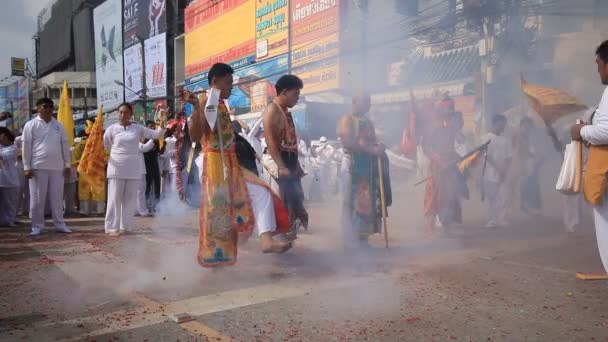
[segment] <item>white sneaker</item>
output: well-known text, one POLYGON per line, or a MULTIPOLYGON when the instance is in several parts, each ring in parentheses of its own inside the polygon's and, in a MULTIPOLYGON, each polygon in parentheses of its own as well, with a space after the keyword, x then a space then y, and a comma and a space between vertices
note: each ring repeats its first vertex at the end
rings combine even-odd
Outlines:
POLYGON ((33 228, 32 227, 32 232, 28 235, 33 236, 38 236, 42 234, 42 233, 41 229, 33 228))
POLYGON ((62 228, 56 228, 56 232, 61 233, 72 233, 72 232, 69 228, 65 227, 60 227, 62 228))

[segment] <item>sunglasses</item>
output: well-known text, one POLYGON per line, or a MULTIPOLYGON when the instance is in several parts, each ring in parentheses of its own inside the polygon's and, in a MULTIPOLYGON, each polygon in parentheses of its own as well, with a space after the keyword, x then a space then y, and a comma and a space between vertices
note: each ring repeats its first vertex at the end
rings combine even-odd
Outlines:
POLYGON ((52 109, 53 107, 53 105, 47 104, 43 104, 39 106, 42 108, 45 108, 50 109, 48 108, 52 109))

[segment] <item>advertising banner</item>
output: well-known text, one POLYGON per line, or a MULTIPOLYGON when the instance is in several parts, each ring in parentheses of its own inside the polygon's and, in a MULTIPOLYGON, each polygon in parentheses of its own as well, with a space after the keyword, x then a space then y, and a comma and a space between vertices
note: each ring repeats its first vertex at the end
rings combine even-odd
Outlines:
POLYGON ((167 88, 166 75, 167 71, 166 58, 166 34, 162 33, 145 41, 146 76, 147 97, 152 99, 162 97, 166 97, 167 93, 167 88))
POLYGON ((123 87, 115 81, 123 82, 122 29, 122 19, 121 15, 122 11, 122 0, 107 0, 99 6, 94 9, 95 54, 96 73, 97 85, 97 101, 98 105, 103 105, 104 111, 110 111, 115 109, 124 101, 123 87))
POLYGON ((25 58, 21 58, 11 57, 11 75, 14 76, 25 76, 26 62, 25 58))
POLYGON ((328 35, 339 31, 339 0, 291 0, 291 8, 292 22, 291 24, 293 45, 297 45, 327 36, 328 35))
POLYGON ((292 61, 292 72, 304 80, 304 88, 301 94, 308 94, 335 89, 339 86, 339 14, 339 0, 291 0, 290 10, 292 21, 291 25, 292 61))
POLYGON ((141 38, 144 41, 149 38, 160 34, 166 32, 166 11, 165 0, 124 0, 123 17, 124 24, 123 31, 124 46, 129 47, 140 43, 137 37, 141 38))
POLYGON ((239 0, 225 1, 214 4, 214 1, 208 0, 198 2, 186 8, 185 21, 186 34, 185 39, 185 55, 186 77, 190 77, 208 70, 216 62, 232 63, 237 62, 244 65, 245 61, 255 56, 256 44, 255 21, 255 0, 239 0))
POLYGON ((267 0, 265 1, 256 1, 256 57, 257 61, 268 59, 288 52, 289 48, 289 0, 267 0))
POLYGON ((293 47, 292 52, 292 67, 294 68, 305 65, 315 63, 337 56, 339 52, 339 48, 338 33, 332 33, 325 37, 321 38, 305 43, 293 47))
MULTIPOLYGON (((235 70, 234 79, 234 87, 229 102, 231 107, 237 110, 237 114, 264 110, 266 106, 276 95, 274 85, 277 80, 288 71, 288 55, 283 55, 269 60, 235 70)), ((208 89, 208 82, 206 78, 200 78, 196 77, 186 81, 186 89, 193 91, 208 89)))
POLYGON ((304 83, 304 88, 301 93, 304 94, 309 94, 336 89, 339 87, 339 68, 338 57, 334 57, 332 58, 321 61, 314 64, 310 64, 297 68, 293 68, 293 73, 302 79, 304 83))
POLYGON ((142 47, 138 44, 124 50, 124 72, 125 96, 126 101, 131 103, 140 100, 143 82, 142 81, 142 47))

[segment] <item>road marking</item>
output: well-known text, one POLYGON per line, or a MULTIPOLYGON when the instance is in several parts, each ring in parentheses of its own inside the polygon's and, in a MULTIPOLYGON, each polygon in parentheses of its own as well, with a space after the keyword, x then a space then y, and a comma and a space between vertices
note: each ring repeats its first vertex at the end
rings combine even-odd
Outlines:
MULTIPOLYGON (((363 286, 367 283, 384 282, 392 277, 380 273, 361 276, 348 276, 303 282, 297 279, 242 289, 234 290, 162 304, 156 302, 144 296, 133 294, 145 306, 132 309, 119 310, 111 313, 79 318, 58 322, 43 322, 30 326, 25 330, 14 330, 12 338, 18 339, 22 337, 41 336, 52 337, 59 341, 78 341, 102 335, 123 332, 169 321, 169 316, 181 313, 187 313, 193 316, 200 316, 253 305, 306 296, 312 293, 319 293, 327 290, 363 286), (85 327, 87 332, 65 337, 65 331, 70 331, 69 327, 85 327), (151 309, 157 305, 162 305, 162 310, 156 311, 151 309), (64 330, 61 337, 53 335, 64 330)), ((198 324, 192 323, 184 327, 185 330, 201 330, 205 324, 199 322, 198 324)), ((214 330, 207 327, 205 331, 211 334, 214 330)), ((219 338, 222 333, 216 332, 219 338)))
POLYGON ((202 336, 206 337, 209 341, 228 342, 233 342, 234 340, 228 336, 224 335, 209 327, 198 321, 192 321, 186 322, 179 325, 180 327, 195 336, 202 336))

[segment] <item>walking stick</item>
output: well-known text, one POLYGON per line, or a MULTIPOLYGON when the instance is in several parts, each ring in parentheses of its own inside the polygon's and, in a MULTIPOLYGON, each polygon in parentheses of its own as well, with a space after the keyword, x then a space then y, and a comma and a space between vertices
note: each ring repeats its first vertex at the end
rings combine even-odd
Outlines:
POLYGON ((388 237, 387 212, 385 196, 385 192, 383 180, 383 173, 382 162, 381 157, 377 157, 378 165, 379 178, 381 203, 383 227, 384 231, 385 247, 388 248, 388 237))

